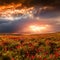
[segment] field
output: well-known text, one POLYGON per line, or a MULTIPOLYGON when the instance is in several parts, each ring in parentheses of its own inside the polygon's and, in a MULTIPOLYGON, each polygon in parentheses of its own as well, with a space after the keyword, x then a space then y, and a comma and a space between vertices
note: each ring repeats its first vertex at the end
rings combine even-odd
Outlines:
POLYGON ((14 34, 0 34, 0 60, 60 60, 60 33, 52 33, 48 34, 38 34, 26 35, 22 34, 24 35, 14 34))

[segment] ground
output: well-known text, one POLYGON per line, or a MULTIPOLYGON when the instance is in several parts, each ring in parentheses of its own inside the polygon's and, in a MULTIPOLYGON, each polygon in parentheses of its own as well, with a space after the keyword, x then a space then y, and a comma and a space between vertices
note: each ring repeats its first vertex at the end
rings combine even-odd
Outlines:
POLYGON ((60 33, 52 33, 48 34, 31 34, 33 35, 25 34, 27 35, 23 34, 24 35, 20 34, 0 34, 0 60, 60 60, 60 33))

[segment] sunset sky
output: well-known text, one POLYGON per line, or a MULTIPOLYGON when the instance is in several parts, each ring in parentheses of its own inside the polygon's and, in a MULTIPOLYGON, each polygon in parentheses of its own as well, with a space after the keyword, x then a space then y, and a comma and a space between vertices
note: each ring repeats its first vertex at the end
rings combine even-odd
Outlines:
POLYGON ((0 33, 26 33, 24 32, 29 33, 47 33, 56 32, 60 32, 60 0, 15 0, 17 1, 13 0, 0 0, 0 33))

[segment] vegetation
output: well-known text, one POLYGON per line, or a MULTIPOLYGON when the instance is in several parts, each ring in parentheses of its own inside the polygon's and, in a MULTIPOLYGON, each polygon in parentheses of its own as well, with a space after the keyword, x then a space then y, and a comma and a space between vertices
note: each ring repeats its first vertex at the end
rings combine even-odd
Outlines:
POLYGON ((17 35, 11 34, 13 35, 9 34, 11 35, 3 35, 5 34, 1 35, 0 36, 0 60, 60 60, 60 33, 56 33, 54 34, 48 34, 34 35, 17 35))

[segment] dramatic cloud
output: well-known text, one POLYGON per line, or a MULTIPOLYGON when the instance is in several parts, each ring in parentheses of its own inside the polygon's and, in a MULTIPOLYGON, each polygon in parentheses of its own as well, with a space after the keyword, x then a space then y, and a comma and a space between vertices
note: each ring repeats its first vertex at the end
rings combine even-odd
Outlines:
POLYGON ((1 0, 0 3, 1 3, 0 10, 0 33, 21 33, 25 32, 29 33, 31 31, 27 31, 29 25, 35 25, 33 24, 42 25, 46 25, 51 27, 46 29, 48 29, 48 30, 44 32, 46 33, 55 32, 59 32, 60 30, 60 13, 59 4, 60 4, 59 0, 28 0, 30 1, 24 0, 16 0, 18 1, 12 0, 7 1, 9 0, 1 0), (26 6, 30 6, 31 7, 26 7, 26 6), (13 4, 15 3, 16 3, 18 4, 13 4), (11 2, 12 4, 10 4, 11 2))
POLYGON ((2 5, 3 4, 16 3, 22 3, 22 4, 27 6, 40 5, 47 5, 54 6, 58 6, 59 8, 60 4, 60 0, 0 0, 0 4, 2 5))
POLYGON ((11 21, 9 20, 0 20, 0 33, 17 33, 28 32, 24 30, 24 29, 28 27, 28 25, 38 24, 41 25, 46 24, 51 26, 52 28, 48 31, 46 32, 59 32, 60 30, 60 14, 59 16, 60 11, 59 13, 57 10, 55 14, 55 10, 53 13, 49 11, 49 12, 43 11, 47 13, 42 14, 44 13, 43 12, 42 10, 41 14, 35 14, 33 18, 29 17, 25 18, 23 17, 20 19, 11 21), (57 12, 58 14, 56 14, 57 12), (51 29, 52 29, 52 30, 51 31, 51 29))

